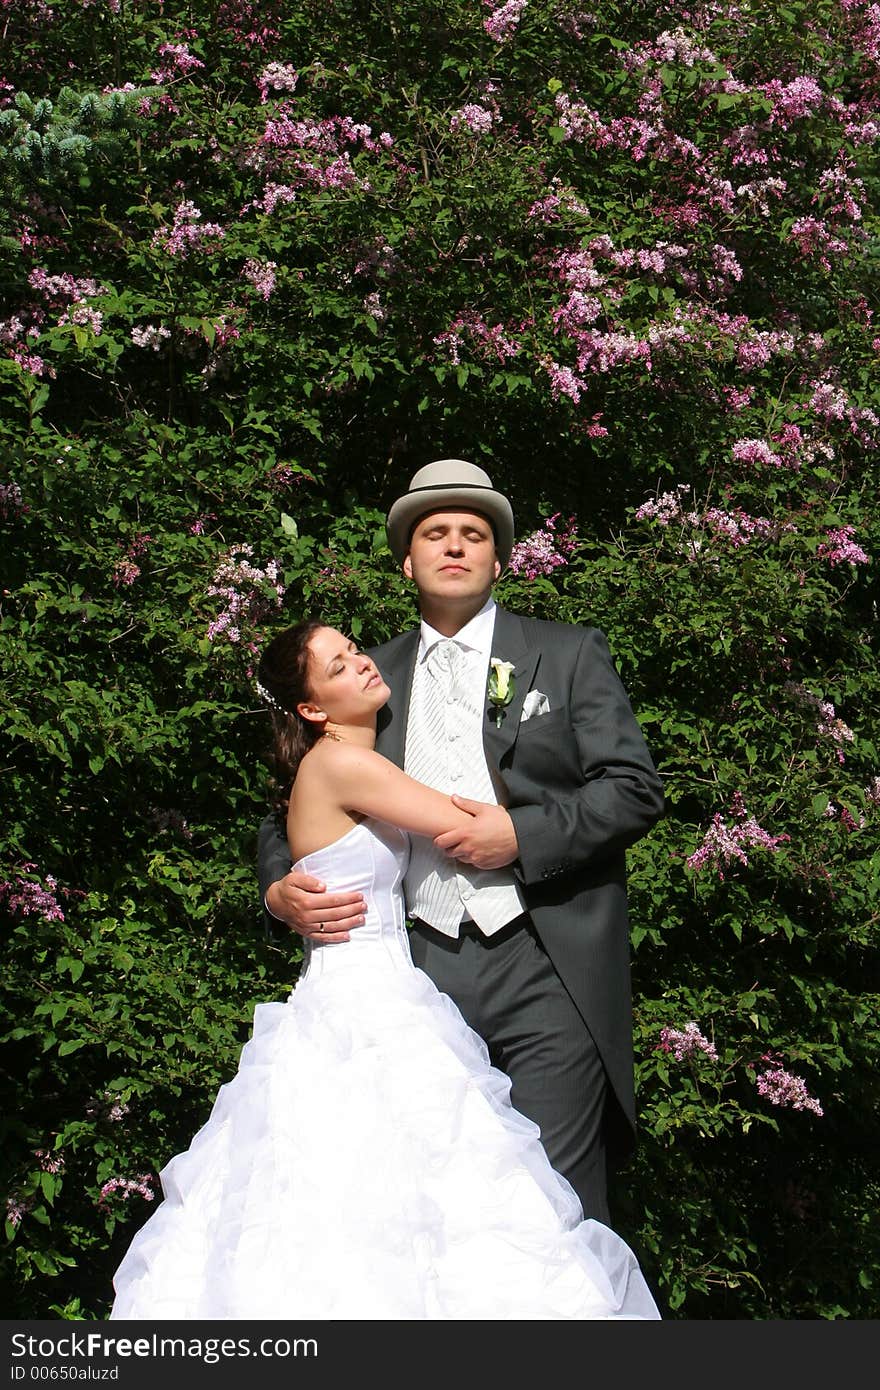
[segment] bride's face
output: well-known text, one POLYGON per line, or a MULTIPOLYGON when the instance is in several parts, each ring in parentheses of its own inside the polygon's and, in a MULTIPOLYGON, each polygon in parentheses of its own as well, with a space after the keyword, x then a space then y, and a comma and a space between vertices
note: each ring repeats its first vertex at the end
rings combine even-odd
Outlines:
POLYGON ((367 725, 373 722, 377 712, 389 698, 390 690, 370 658, 360 651, 354 641, 334 629, 322 627, 314 633, 308 644, 310 656, 309 669, 310 699, 297 705, 297 710, 305 718, 315 723, 334 725, 367 725))

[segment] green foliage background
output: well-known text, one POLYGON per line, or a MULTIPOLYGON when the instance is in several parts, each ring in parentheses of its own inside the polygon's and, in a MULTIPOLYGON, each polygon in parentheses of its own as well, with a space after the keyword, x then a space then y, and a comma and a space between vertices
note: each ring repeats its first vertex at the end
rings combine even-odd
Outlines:
POLYGON ((410 624, 415 607, 383 541, 383 512, 419 465, 453 455, 480 462, 513 498, 521 541, 563 561, 506 574, 498 596, 512 608, 603 627, 667 785, 668 818, 630 853, 641 1147, 616 1184, 616 1224, 637 1250, 667 1316, 687 1318, 863 1318, 877 1315, 878 838, 876 497, 878 20, 863 0, 691 5, 536 0, 504 10, 471 0, 248 4, 248 0, 24 0, 3 8, 0 427, 3 1010, 1 1164, 7 1195, 4 1302, 8 1317, 104 1317, 114 1268, 150 1205, 108 1181, 141 1182, 188 1142, 235 1063, 257 1001, 283 997, 296 974, 296 951, 263 941, 254 869, 256 832, 270 788, 264 758, 268 729, 251 684, 257 644, 274 625, 312 611, 374 643, 410 624), (729 834, 753 818, 778 844, 688 867, 717 815, 729 834), (824 1113, 772 1104, 755 1083, 774 1062, 803 1079, 824 1113), (660 1036, 692 1020, 718 1050, 677 1061, 660 1036), (552 551, 571 517, 577 542, 552 551))

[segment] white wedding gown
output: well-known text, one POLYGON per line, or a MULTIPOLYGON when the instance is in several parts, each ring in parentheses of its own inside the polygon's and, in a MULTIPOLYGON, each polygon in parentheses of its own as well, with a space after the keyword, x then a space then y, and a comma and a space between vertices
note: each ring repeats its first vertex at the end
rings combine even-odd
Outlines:
POLYGON ((299 982, 285 1003, 260 1004, 234 1080, 220 1088, 211 1115, 186 1152, 173 1157, 161 1174, 165 1200, 136 1235, 115 1276, 114 1319, 341 1319, 349 1320, 655 1319, 660 1316, 632 1252, 608 1227, 583 1217, 573 1188, 549 1166, 535 1125, 509 1105, 510 1079, 490 1065, 485 1045, 446 996, 411 961, 403 910, 402 879, 408 856, 408 837, 388 825, 366 820, 331 845, 297 864, 341 890, 360 890, 368 906, 366 922, 343 944, 312 948, 299 982))

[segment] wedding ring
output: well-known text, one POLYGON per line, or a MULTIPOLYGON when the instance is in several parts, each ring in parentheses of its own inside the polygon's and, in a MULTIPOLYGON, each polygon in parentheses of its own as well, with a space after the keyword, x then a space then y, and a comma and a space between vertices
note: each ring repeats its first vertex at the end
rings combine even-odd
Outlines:
POLYGON ((319 932, 323 933, 325 929, 324 923, 320 923, 318 928, 319 932))

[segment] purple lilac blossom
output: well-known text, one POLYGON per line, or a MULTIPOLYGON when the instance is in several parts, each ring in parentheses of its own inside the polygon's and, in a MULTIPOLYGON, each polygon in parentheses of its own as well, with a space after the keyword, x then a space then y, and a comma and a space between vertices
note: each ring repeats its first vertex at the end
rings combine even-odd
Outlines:
POLYGON ((135 326, 131 330, 130 336, 134 345, 140 348, 149 349, 159 353, 164 341, 171 337, 171 331, 163 325, 146 325, 142 327, 135 326))
POLYGON ((38 355, 16 351, 12 353, 12 360, 23 370, 37 378, 47 376, 54 380, 56 374, 55 369, 47 365, 44 359, 38 355))
POLYGON ((98 1207, 107 1207, 109 1198, 114 1195, 121 1197, 126 1201, 133 1195, 138 1194, 146 1201, 151 1202, 155 1200, 155 1193, 152 1189, 155 1182, 153 1175, 149 1174, 143 1174, 134 1178, 114 1177, 108 1180, 102 1185, 97 1202, 98 1207))
MULTIPOLYGON (((264 132, 248 159, 255 167, 278 166, 283 158, 285 170, 292 160, 294 172, 301 182, 321 188, 340 190, 356 188, 369 192, 370 182, 356 173, 345 145, 357 146, 374 153, 388 151, 395 142, 389 132, 383 132, 375 139, 370 125, 356 122, 347 116, 336 116, 321 120, 309 119, 301 120, 293 119, 287 103, 283 103, 266 123, 264 132)), ((272 208, 282 199, 280 193, 272 201, 272 208)), ((271 211, 264 196, 264 210, 271 211)))
POLYGON ((770 126, 775 124, 786 131, 793 122, 816 114, 823 104, 824 95, 820 86, 812 77, 800 75, 786 85, 777 79, 763 84, 763 90, 773 103, 773 109, 769 118, 770 126))
POLYGON ((856 565, 869 563, 869 555, 853 540, 854 527, 847 526, 837 529, 826 531, 826 540, 818 547, 817 554, 828 561, 832 567, 845 563, 856 565))
POLYGON ((163 225, 154 233, 152 245, 165 251, 168 255, 185 259, 193 249, 208 242, 207 250, 212 248, 209 244, 223 238, 226 232, 220 224, 202 221, 202 212, 191 200, 184 200, 175 209, 171 229, 163 225))
POLYGON ((120 1122, 129 1111, 129 1105, 121 1100, 120 1096, 106 1089, 100 1096, 93 1099, 86 1104, 85 1113, 90 1118, 105 1118, 114 1124, 120 1122))
POLYGON ((68 307, 66 314, 61 317, 58 322, 59 327, 68 322, 81 327, 87 327, 96 337, 101 335, 103 324, 103 314, 81 303, 77 303, 68 307))
POLYGON ((151 73, 152 80, 159 85, 173 80, 177 75, 186 76, 206 65, 191 52, 186 44, 174 44, 166 42, 160 45, 158 51, 160 59, 164 60, 159 67, 151 73))
POLYGON ((636 509, 635 516, 637 520, 651 520, 664 527, 668 526, 672 521, 680 520, 683 514, 681 505, 682 495, 690 491, 688 484, 677 484, 675 490, 662 493, 656 499, 652 499, 642 504, 636 509))
POLYGON ((368 315, 375 319, 377 323, 382 324, 389 318, 389 311, 387 306, 382 303, 380 295, 378 291, 373 291, 366 296, 363 302, 363 306, 368 315))
POLYGON ((243 276, 263 299, 268 301, 276 286, 276 280, 277 262, 271 261, 261 262, 255 259, 248 259, 243 268, 243 276))
POLYGON ((259 89, 262 103, 267 103, 270 90, 277 93, 293 93, 297 85, 299 73, 289 64, 273 61, 264 68, 257 79, 257 85, 259 89))
POLYGON ((563 186, 557 177, 550 182, 554 191, 532 204, 527 213, 528 219, 537 219, 547 224, 558 221, 562 214, 589 219, 590 210, 573 189, 563 186))
POLYGON ((7 1198, 6 1207, 6 1220, 14 1229, 20 1225, 23 1218, 32 1208, 34 1204, 34 1197, 25 1197, 20 1194, 13 1194, 7 1198))
MULTIPOLYGON (((0 902, 4 899, 7 910, 22 917, 37 916, 46 922, 65 920, 64 914, 55 896, 58 885, 56 879, 50 874, 45 875, 43 884, 17 874, 14 879, 0 881, 0 902)), ((23 873, 36 867, 31 862, 21 866, 23 873)))
POLYGON ((801 254, 805 257, 815 258, 822 269, 829 273, 832 269, 831 256, 838 259, 847 257, 850 250, 849 242, 834 235, 825 221, 814 217, 804 217, 796 220, 792 225, 789 232, 789 238, 795 242, 801 254))
MULTIPOLYGON (((482 24, 486 32, 496 43, 503 43, 513 35, 519 25, 522 13, 526 9, 528 0, 508 0, 505 4, 494 10, 482 24)), ((484 3, 491 4, 493 0, 484 0, 484 3)))
POLYGON ((65 1160, 62 1153, 38 1149, 34 1155, 37 1160, 41 1170, 52 1175, 63 1173, 65 1166, 65 1160))
POLYGON ((38 267, 29 272, 28 283, 50 301, 59 301, 65 298, 75 303, 97 296, 105 292, 92 277, 77 278, 67 273, 56 275, 50 275, 43 269, 38 267))
POLYGON ((491 327, 477 314, 471 311, 464 311, 449 327, 446 331, 433 338, 435 345, 446 350, 453 364, 459 365, 463 338, 469 338, 473 347, 482 356, 496 359, 502 363, 518 354, 521 346, 500 324, 491 327))
POLYGON ((723 538, 735 549, 747 544, 756 537, 773 537, 781 530, 795 529, 789 524, 780 526, 766 518, 751 516, 740 508, 728 512, 714 506, 701 513, 693 509, 686 511, 683 506, 684 495, 689 491, 688 484, 678 484, 676 488, 642 504, 635 512, 636 520, 651 520, 664 528, 675 522, 690 529, 689 545, 693 548, 700 549, 701 541, 692 532, 700 531, 714 539, 723 538))
POLYGON ((454 131, 463 129, 475 135, 484 135, 489 133, 496 118, 492 111, 481 105, 474 103, 469 103, 454 113, 450 120, 450 129, 454 131))
POLYGON ((765 440, 753 438, 739 439, 732 445, 732 456, 736 461, 779 468, 785 466, 785 462, 779 454, 773 452, 765 440))
POLYGON ((588 387, 586 381, 574 373, 571 368, 550 360, 545 366, 550 378, 552 398, 557 401, 561 396, 566 396, 575 404, 579 404, 582 392, 588 387))
POLYGON ((714 1044, 703 1035, 695 1021, 689 1021, 681 1031, 665 1026, 660 1031, 660 1049, 672 1053, 676 1061, 689 1060, 699 1053, 703 1053, 712 1061, 718 1061, 718 1055, 714 1044))
POLYGON ((557 15, 558 22, 563 31, 573 38, 579 41, 588 36, 586 31, 595 29, 597 25, 597 19, 593 12, 576 7, 575 9, 557 15))
POLYGON ((278 18, 273 5, 267 5, 265 0, 222 0, 216 14, 216 24, 222 30, 230 34, 247 50, 254 48, 261 50, 267 49, 280 39, 280 32, 273 24, 278 18))
POLYGON ((24 505, 22 492, 18 484, 14 482, 0 484, 0 519, 9 520, 26 513, 30 509, 24 505))
MULTIPOLYGON (((783 688, 787 694, 803 707, 815 712, 819 716, 816 725, 816 732, 822 737, 827 737, 837 744, 853 742, 855 737, 853 730, 841 719, 837 717, 834 704, 823 699, 807 689, 802 683, 788 681, 783 688)), ((843 752, 838 749, 841 762, 843 752)))
POLYGON ((717 65, 719 60, 710 49, 699 47, 680 25, 672 32, 664 30, 653 43, 641 42, 624 54, 623 65, 630 70, 637 69, 652 61, 656 63, 667 64, 679 63, 688 68, 692 68, 697 62, 708 62, 717 65))
POLYGON ((241 624, 256 622, 272 606, 266 591, 271 591, 275 606, 280 608, 285 586, 280 582, 278 562, 270 559, 263 570, 251 562, 253 548, 245 543, 231 547, 220 560, 206 594, 224 599, 225 606, 207 628, 206 636, 212 642, 221 636, 235 646, 242 642, 241 624))
POLYGON ((512 573, 530 579, 549 574, 555 569, 566 564, 577 546, 577 536, 573 517, 569 517, 567 522, 560 528, 557 524, 559 512, 547 519, 542 527, 514 546, 509 561, 509 568, 512 573))
POLYGON ((262 202, 256 201, 253 205, 269 214, 274 213, 276 206, 294 202, 297 196, 295 189, 288 185, 269 182, 264 189, 262 202))
POLYGON ((123 557, 115 562, 112 573, 112 582, 118 587, 130 587, 140 577, 141 569, 130 557, 123 557))
POLYGON ((785 833, 774 836, 761 827, 753 817, 749 817, 740 799, 734 803, 733 811, 737 819, 731 826, 719 812, 715 814, 700 846, 685 861, 688 867, 698 872, 708 865, 714 868, 723 882, 725 868, 733 863, 748 865, 749 861, 746 849, 757 848, 776 853, 781 844, 790 840, 790 836, 785 833))
POLYGON ((824 1111, 818 1100, 810 1096, 803 1078, 794 1075, 780 1067, 774 1067, 757 1076, 756 1085, 759 1094, 774 1105, 799 1110, 809 1110, 821 1117, 824 1111))

